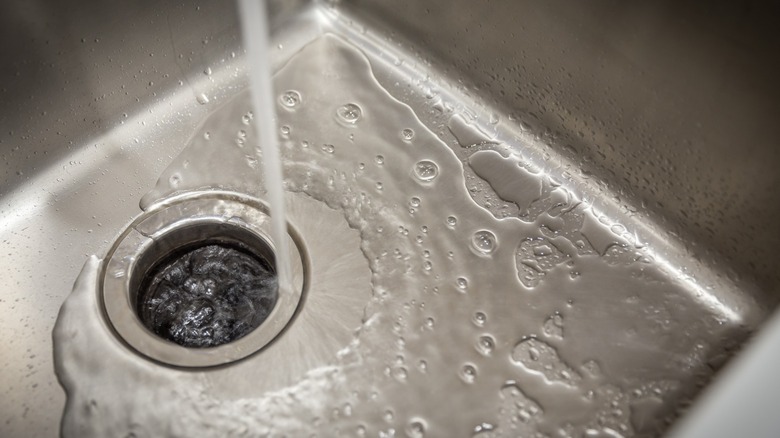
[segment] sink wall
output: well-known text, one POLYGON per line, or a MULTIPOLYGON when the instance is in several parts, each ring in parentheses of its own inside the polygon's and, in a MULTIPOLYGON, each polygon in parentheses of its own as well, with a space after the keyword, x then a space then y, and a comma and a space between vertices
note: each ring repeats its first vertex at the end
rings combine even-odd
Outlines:
POLYGON ((775 127, 780 110, 780 84, 777 80, 780 38, 772 26, 780 8, 770 2, 725 2, 667 1, 637 4, 614 1, 580 2, 556 1, 540 3, 508 0, 482 2, 347 0, 341 6, 398 44, 420 54, 437 70, 536 132, 548 134, 544 140, 580 166, 579 174, 596 174, 621 200, 641 208, 638 214, 651 216, 702 257, 720 259, 721 269, 756 283, 774 301, 780 285, 780 259, 774 255, 780 243, 780 228, 774 225, 779 213, 780 153, 775 127))

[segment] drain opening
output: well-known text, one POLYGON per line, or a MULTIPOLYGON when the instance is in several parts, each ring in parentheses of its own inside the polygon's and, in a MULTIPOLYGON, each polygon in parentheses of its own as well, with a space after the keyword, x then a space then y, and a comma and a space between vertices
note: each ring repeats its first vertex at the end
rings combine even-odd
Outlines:
POLYGON ((268 316, 276 303, 278 296, 278 286, 276 273, 273 264, 264 258, 234 244, 212 242, 194 247, 182 248, 167 256, 154 266, 142 281, 137 296, 137 311, 142 323, 158 336, 183 346, 201 348, 218 346, 241 338, 259 326, 268 316))
POLYGON ((244 228, 219 223, 207 222, 176 228, 156 238, 150 246, 144 249, 132 271, 131 290, 131 301, 140 322, 148 330, 163 339, 188 348, 207 348, 220 346, 240 339, 259 327, 272 312, 278 300, 278 284, 273 250, 265 239, 244 228))
POLYGON ((274 341, 292 321, 304 297, 307 274, 297 232, 294 228, 288 227, 287 244, 290 249, 291 280, 279 291, 273 241, 270 237, 270 221, 266 206, 257 200, 234 193, 209 191, 185 194, 139 216, 123 233, 106 256, 101 281, 101 292, 104 310, 116 334, 130 347, 140 354, 161 364, 186 367, 206 367, 228 364, 255 354, 274 341))

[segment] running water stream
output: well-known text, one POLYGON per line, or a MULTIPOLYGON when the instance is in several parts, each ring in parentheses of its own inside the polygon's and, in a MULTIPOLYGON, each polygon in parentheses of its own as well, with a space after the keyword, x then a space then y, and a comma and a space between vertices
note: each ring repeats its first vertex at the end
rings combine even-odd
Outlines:
POLYGON ((251 118, 259 134, 259 145, 262 152, 265 184, 270 211, 272 236, 276 250, 276 264, 280 294, 290 293, 291 282, 289 275, 290 271, 289 250, 287 246, 287 234, 285 201, 283 191, 283 173, 278 144, 271 68, 268 61, 268 30, 266 4, 265 0, 238 0, 243 39, 249 66, 250 91, 254 117, 251 118))

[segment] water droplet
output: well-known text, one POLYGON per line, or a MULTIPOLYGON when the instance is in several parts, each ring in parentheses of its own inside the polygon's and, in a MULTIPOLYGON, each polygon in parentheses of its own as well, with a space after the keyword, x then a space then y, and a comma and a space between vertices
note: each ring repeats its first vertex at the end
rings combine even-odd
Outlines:
POLYGON ((390 410, 386 410, 383 416, 383 419, 387 422, 389 423, 393 421, 394 415, 392 411, 390 410))
POLYGON ((432 269, 432 265, 431 261, 426 260, 423 264, 423 267, 425 271, 431 271, 432 269))
POLYGON ((383 189, 383 185, 382 182, 376 182, 376 184, 375 185, 377 190, 381 190, 383 189))
POLYGON ((482 335, 478 340, 476 346, 477 351, 482 354, 486 356, 491 355, 495 347, 495 341, 493 337, 489 335, 482 335))
POLYGON ((425 424, 422 420, 418 419, 413 419, 408 425, 406 430, 408 438, 424 438, 426 429, 425 424))
POLYGON ((559 313, 555 313, 545 320, 543 326, 543 330, 544 334, 550 337, 554 338, 563 339, 563 317, 559 313))
POLYGON ((475 366, 471 364, 465 364, 462 368, 460 374, 462 380, 467 383, 471 384, 476 380, 477 374, 477 370, 475 366))
POLYGON ((205 131, 203 135, 203 138, 208 141, 209 140, 210 140, 211 135, 209 131, 205 131))
POLYGON ((284 107, 289 109, 293 109, 301 103, 301 96, 299 92, 294 90, 288 90, 280 96, 279 100, 284 107))
POLYGON ((362 109, 357 105, 352 103, 348 103, 340 107, 336 110, 336 114, 341 121, 348 124, 354 124, 358 122, 362 115, 362 109))
MULTIPOLYGON (((474 427, 474 434, 471 436, 475 438, 477 437, 481 437, 491 433, 496 427, 489 423, 481 423, 474 427)), ((486 436, 492 436, 488 435, 486 436)))
MULTIPOLYGON (((196 96, 196 100, 199 104, 204 105, 210 102, 209 98, 203 93, 201 93, 196 96)), ((150 81, 150 85, 152 84, 150 81)))
POLYGON ((430 329, 432 329, 434 326, 435 321, 434 320, 432 317, 428 317, 425 321, 425 326, 430 329))
POLYGON ((401 130, 401 139, 407 142, 411 141, 414 137, 415 133, 412 129, 408 128, 401 130))
POLYGON ((375 158, 375 160, 376 164, 381 166, 382 165, 384 164, 384 156, 380 155, 377 155, 375 158))
POLYGON ((432 181, 438 174, 439 169, 437 164, 432 161, 428 160, 421 160, 415 164, 414 169, 414 173, 417 178, 421 181, 426 182, 432 181))
POLYGON ((415 208, 420 206, 421 205, 421 201, 419 197, 412 197, 410 200, 410 205, 415 208))
POLYGON ((253 118, 253 113, 250 111, 248 112, 242 116, 242 123, 245 125, 250 125, 251 122, 253 118))
POLYGON ((474 248, 480 253, 485 254, 489 254, 493 253, 496 249, 498 245, 497 239, 494 233, 490 231, 486 230, 481 230, 476 232, 475 232, 472 238, 472 244, 474 248))
POLYGON ((468 287, 468 281, 467 279, 463 277, 459 277, 456 281, 457 286, 461 291, 465 291, 468 287))
POLYGON ((285 137, 289 136, 290 132, 291 134, 291 130, 290 126, 286 125, 282 125, 280 128, 280 133, 285 137))
POLYGON ((173 174, 169 179, 169 183, 172 188, 177 188, 179 185, 181 181, 181 176, 177 174, 173 174))
POLYGON ((552 254, 552 249, 547 245, 539 245, 533 248, 533 252, 535 256, 540 257, 546 256, 552 254))
POLYGON ((331 154, 333 154, 335 151, 335 146, 331 144, 322 144, 324 145, 320 148, 325 152, 331 154))
POLYGON ((210 76, 212 73, 212 71, 210 67, 207 67, 203 72, 205 75, 210 76))
POLYGON ((393 369, 393 370, 392 374, 395 379, 400 382, 404 382, 407 380, 408 374, 407 369, 402 366, 398 366, 393 369))
POLYGON ((588 360, 582 364, 582 370, 589 376, 593 378, 599 378, 602 374, 601 368, 599 364, 594 360, 588 360))
POLYGON ((480 327, 484 326, 487 320, 487 317, 485 313, 481 312, 476 312, 474 315, 473 320, 474 324, 480 327))
POLYGON ((457 218, 454 216, 448 216, 446 220, 448 226, 452 228, 453 228, 456 226, 457 222, 457 218))

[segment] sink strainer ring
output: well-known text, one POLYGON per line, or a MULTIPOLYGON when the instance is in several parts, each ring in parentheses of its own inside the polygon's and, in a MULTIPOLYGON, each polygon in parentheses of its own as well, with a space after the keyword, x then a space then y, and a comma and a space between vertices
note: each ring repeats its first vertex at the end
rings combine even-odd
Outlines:
POLYGON ((291 287, 280 288, 274 304, 267 316, 257 327, 234 340, 216 346, 204 348, 185 347, 157 335, 144 324, 138 313, 139 290, 149 274, 176 253, 209 245, 227 246, 265 261, 274 266, 275 245, 271 237, 268 209, 261 201, 234 193, 209 191, 189 193, 172 198, 140 216, 123 232, 106 257, 101 282, 101 294, 106 316, 120 338, 139 353, 160 363, 184 367, 205 367, 225 364, 250 356, 274 340, 290 322, 296 314, 304 292, 307 274, 295 230, 288 225, 288 242, 291 270, 291 287))

